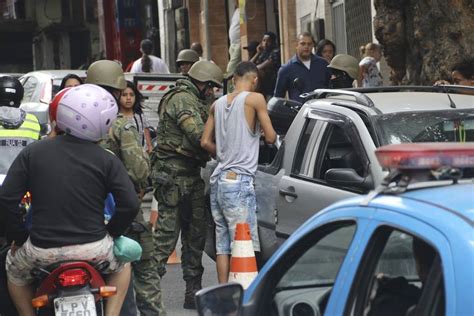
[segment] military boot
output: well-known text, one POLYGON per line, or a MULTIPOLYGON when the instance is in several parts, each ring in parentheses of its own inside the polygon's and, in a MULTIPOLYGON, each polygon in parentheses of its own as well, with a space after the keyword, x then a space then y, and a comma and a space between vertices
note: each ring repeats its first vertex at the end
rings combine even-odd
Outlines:
POLYGON ((185 297, 183 307, 185 309, 196 309, 195 302, 195 296, 196 292, 200 290, 202 288, 201 281, 201 276, 188 280, 186 280, 186 286, 185 297))

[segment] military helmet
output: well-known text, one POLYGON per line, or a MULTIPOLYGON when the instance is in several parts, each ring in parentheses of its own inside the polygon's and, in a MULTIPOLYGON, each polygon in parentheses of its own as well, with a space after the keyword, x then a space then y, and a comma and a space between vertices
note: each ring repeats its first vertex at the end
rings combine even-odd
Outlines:
POLYGON ((345 54, 338 54, 333 58, 331 62, 328 66, 330 68, 337 69, 345 72, 353 79, 357 79, 359 76, 359 67, 357 59, 352 56, 345 54))
POLYGON ((206 60, 195 62, 188 72, 189 77, 196 80, 200 82, 210 82, 218 87, 222 87, 223 73, 219 67, 215 64, 211 62, 206 60))
POLYGON ((24 89, 22 85, 19 80, 13 77, 9 76, 0 77, 0 106, 19 107, 24 94, 24 89))
POLYGON ((90 84, 94 84, 98 85, 112 88, 122 90, 126 88, 126 82, 123 71, 121 67, 117 62, 108 60, 100 60, 95 62, 90 65, 87 71, 87 77, 85 82, 90 84))
POLYGON ((178 64, 182 62, 193 63, 199 61, 199 55, 194 50, 188 49, 184 49, 180 51, 177 57, 176 62, 178 64))

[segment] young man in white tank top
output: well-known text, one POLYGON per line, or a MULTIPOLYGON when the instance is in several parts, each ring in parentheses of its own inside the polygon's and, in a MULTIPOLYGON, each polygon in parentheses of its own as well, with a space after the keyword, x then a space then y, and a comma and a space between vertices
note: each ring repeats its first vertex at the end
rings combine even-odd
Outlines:
POLYGON ((260 247, 257 230, 256 207, 256 199, 253 182, 257 168, 260 138, 262 135, 267 143, 274 143, 276 139, 276 134, 272 126, 268 113, 265 99, 262 94, 254 92, 257 86, 258 70, 252 62, 242 62, 237 65, 234 75, 234 92, 219 98, 212 106, 201 140, 201 146, 217 159, 218 164, 211 177, 211 209, 216 227, 216 259, 218 278, 219 283, 228 283, 231 248, 235 233, 236 223, 246 222, 249 224, 253 243, 254 251, 260 251, 260 247))

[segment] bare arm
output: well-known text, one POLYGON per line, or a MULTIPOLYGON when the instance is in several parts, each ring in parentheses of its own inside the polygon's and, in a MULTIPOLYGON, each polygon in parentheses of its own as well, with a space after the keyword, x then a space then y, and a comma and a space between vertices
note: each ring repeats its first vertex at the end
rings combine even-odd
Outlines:
POLYGON ((257 66, 258 70, 261 71, 265 71, 269 68, 273 67, 273 61, 270 59, 268 59, 262 63, 258 65, 257 66))
MULTIPOLYGON (((260 55, 262 50, 258 51, 258 47, 257 46, 257 51, 255 55, 250 59, 250 62, 255 63, 256 63, 257 60, 260 55)), ((260 45, 259 46, 260 48, 260 45)))
POLYGON ((361 87, 362 87, 362 83, 364 76, 364 75, 366 72, 366 66, 364 65, 359 65, 359 77, 357 81, 358 81, 358 86, 361 87))
POLYGON ((216 158, 216 144, 214 138, 215 131, 214 108, 215 104, 214 103, 211 107, 208 119, 205 125, 203 133, 201 139, 201 147, 208 151, 212 157, 216 158))
POLYGON ((145 128, 144 131, 145 140, 147 151, 147 153, 151 153, 153 150, 153 148, 151 140, 150 132, 148 128, 145 128))
POLYGON ((256 111, 257 118, 260 123, 261 128, 262 128, 266 143, 273 144, 276 140, 276 133, 272 125, 270 118, 268 114, 266 102, 264 96, 259 93, 252 93, 249 102, 256 111))

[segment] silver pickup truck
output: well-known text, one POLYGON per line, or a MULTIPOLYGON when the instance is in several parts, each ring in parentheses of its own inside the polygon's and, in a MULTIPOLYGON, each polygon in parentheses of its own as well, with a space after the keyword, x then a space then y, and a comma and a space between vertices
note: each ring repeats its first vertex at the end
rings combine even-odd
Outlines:
MULTIPOLYGON (((474 88, 449 86, 439 87, 403 87, 399 86, 350 90, 317 90, 305 95, 306 101, 304 105, 283 99, 274 98, 269 101, 268 107, 272 122, 279 134, 285 134, 283 142, 270 163, 260 165, 255 179, 259 232, 262 251, 260 260, 266 261, 278 246, 280 239, 285 239, 306 220, 329 205, 344 198, 366 193, 380 184, 385 175, 374 154, 375 148, 388 144, 412 142, 474 142, 474 88)), ((213 256, 212 242, 210 239, 205 251, 213 256)), ((265 158, 270 159, 272 155, 266 155, 268 148, 262 147, 265 158)), ((211 221, 209 238, 213 237, 213 226, 211 221)), ((209 165, 204 175, 209 172, 209 165)))

